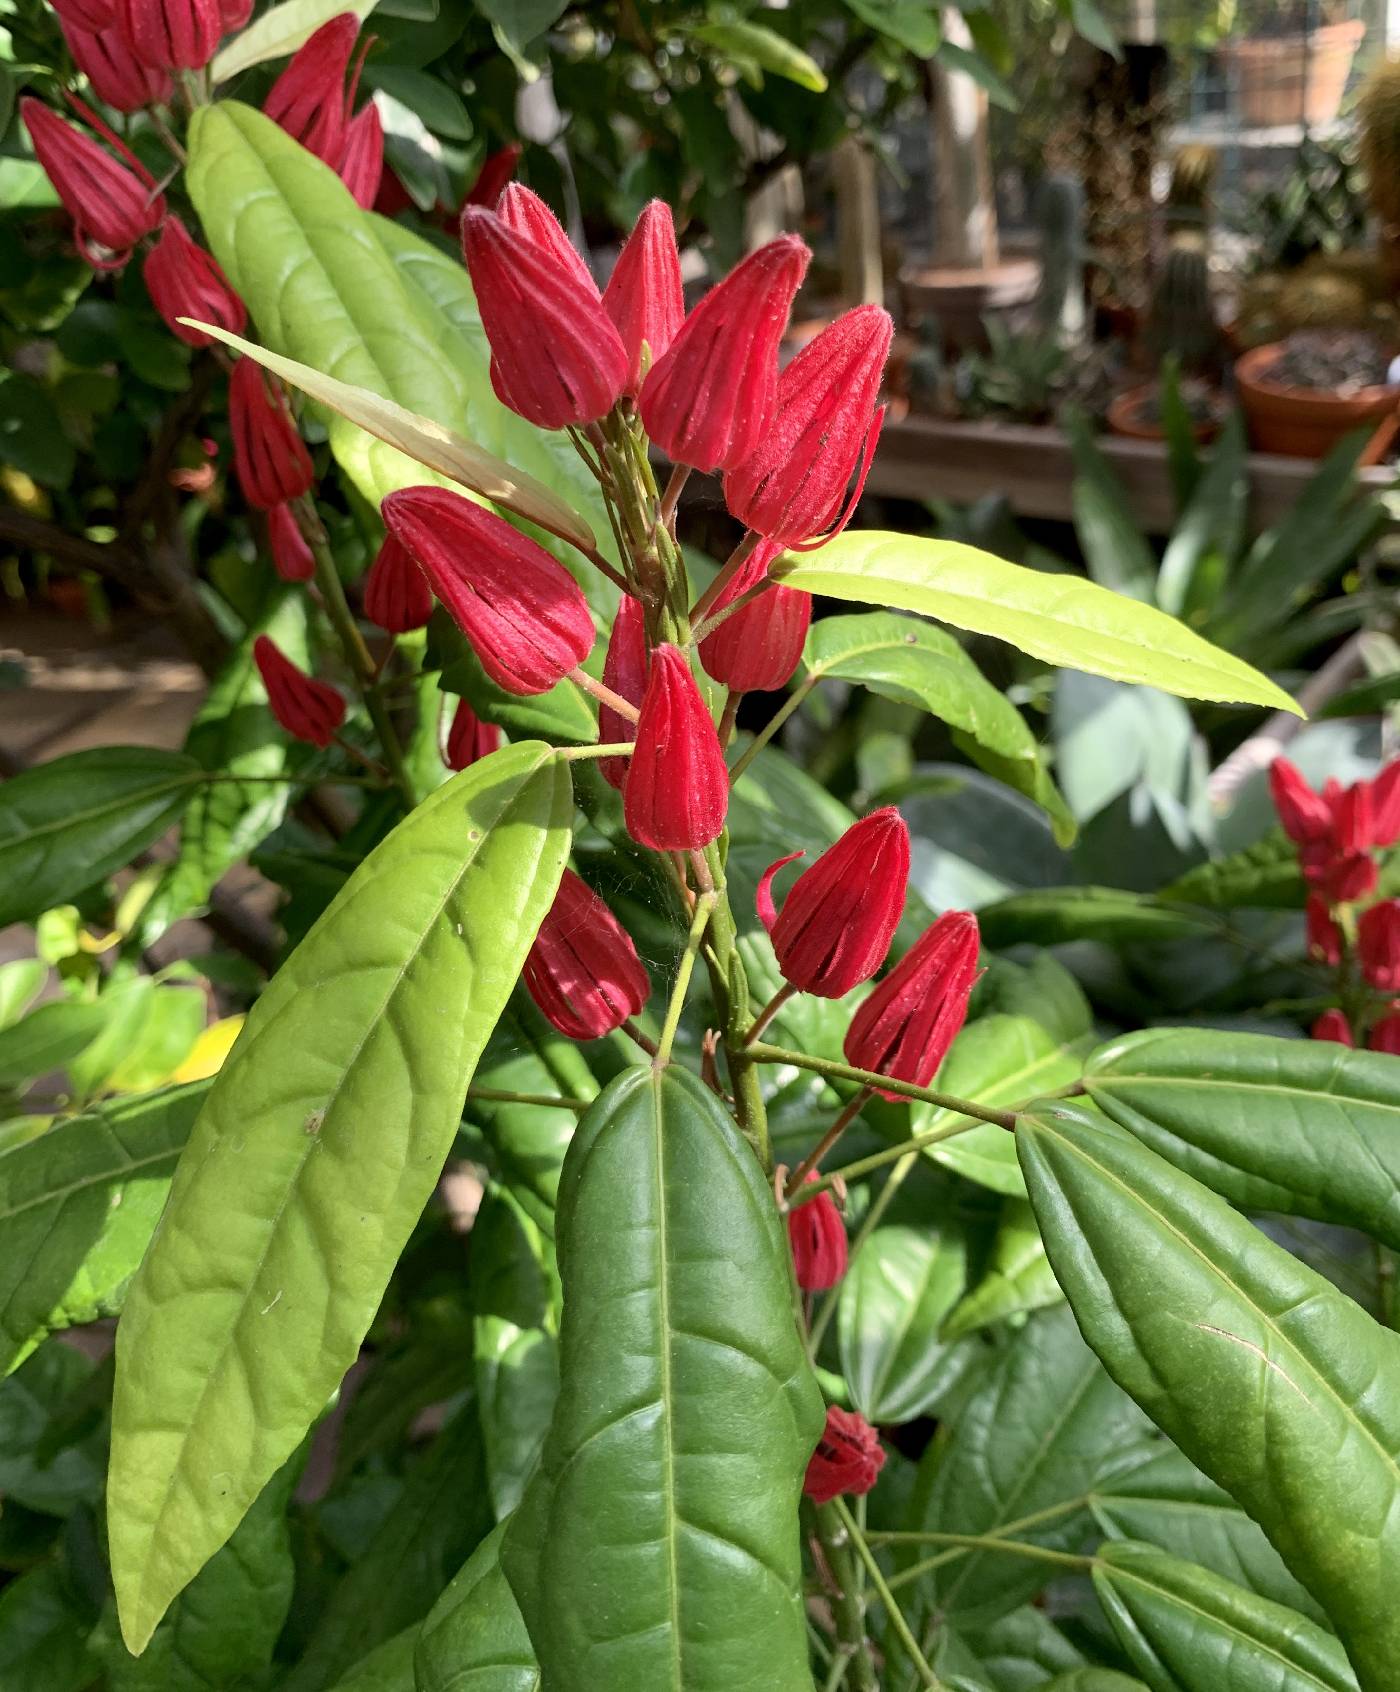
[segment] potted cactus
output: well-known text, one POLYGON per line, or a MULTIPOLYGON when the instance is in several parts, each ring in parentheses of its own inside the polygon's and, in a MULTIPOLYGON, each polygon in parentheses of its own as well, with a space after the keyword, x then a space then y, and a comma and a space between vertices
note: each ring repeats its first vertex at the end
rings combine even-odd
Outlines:
POLYGON ((1237 88, 1240 114, 1247 126, 1274 127, 1301 123, 1310 128, 1325 126, 1336 119, 1356 52, 1365 33, 1364 21, 1350 16, 1347 0, 1268 0, 1249 36, 1222 44, 1220 51, 1228 75, 1237 88))
POLYGON ((1400 387, 1394 382, 1391 349, 1382 339, 1364 328, 1297 329, 1284 340, 1252 349, 1238 360, 1234 372, 1252 443, 1256 450, 1297 457, 1322 458, 1345 435, 1369 425, 1374 432, 1361 463, 1379 463, 1396 437, 1400 387))
POLYGON ((1369 75, 1359 94, 1357 108, 1360 136, 1360 156, 1366 175, 1366 192, 1380 226, 1381 242, 1392 284, 1400 283, 1400 59, 1388 59, 1378 64, 1369 75))

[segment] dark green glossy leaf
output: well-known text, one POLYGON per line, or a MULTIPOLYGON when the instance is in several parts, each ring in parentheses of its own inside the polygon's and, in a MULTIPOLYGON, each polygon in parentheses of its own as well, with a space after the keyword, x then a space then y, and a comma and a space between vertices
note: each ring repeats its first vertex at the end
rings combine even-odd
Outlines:
POLYGON ((1044 1692, 1146 1692, 1142 1682, 1111 1669, 1088 1667, 1069 1671, 1045 1683, 1044 1692))
POLYGON ((581 1123, 566 1160, 558 1207, 558 1249, 564 1289, 560 1397, 540 1468, 506 1534, 502 1561, 549 1685, 558 1692, 595 1692, 599 1686, 635 1686, 663 1692, 807 1692, 810 1685, 801 1592, 797 1505, 801 1479, 823 1422, 821 1401, 793 1319, 791 1274, 785 1235, 761 1168, 713 1093, 686 1071, 628 1070, 606 1089, 581 1123))
POLYGON ((78 895, 126 863, 171 825, 191 798, 201 773, 197 765, 186 756, 147 747, 105 747, 71 754, 34 767, 0 784, 0 926, 30 917, 78 895))
MULTIPOLYGON (((429 625, 429 658, 441 666, 440 685, 445 693, 465 698, 482 720, 496 724, 512 737, 534 736, 558 743, 580 744, 597 740, 597 718, 581 688, 566 678, 541 695, 522 696, 509 693, 489 679, 468 640, 439 606, 429 625)), ((455 710, 455 699, 444 701, 447 711, 455 710)))
POLYGON ((1090 578, 1104 587, 1151 605, 1157 598, 1157 559, 1129 505, 1125 489, 1098 447, 1082 414, 1072 408, 1065 417, 1075 465, 1072 495, 1076 535, 1090 578))
POLYGON ((340 1680, 336 1682, 332 1692, 417 1692, 414 1674, 414 1653, 420 1628, 415 1625, 394 1636, 366 1656, 340 1680))
POLYGON ((943 1323, 941 1336, 945 1341, 955 1339, 989 1325, 1061 1302, 1063 1297, 1027 1201, 1013 1197, 1005 1202, 984 1277, 959 1302, 943 1323))
POLYGON ((1400 1651, 1400 1612, 1388 1601, 1400 1571, 1400 1340, 1265 1236, 1221 1199, 1116 1127, 1076 1106, 1043 1105, 1022 1119, 1017 1135, 1028 1186, 1053 1265, 1081 1326, 1111 1373, 1189 1457, 1260 1522, 1292 1572, 1328 1610, 1366 1692, 1388 1692, 1400 1651))
POLYGON ((984 943, 994 947, 1019 943, 1053 945, 1079 940, 1096 940, 1112 944, 1173 939, 1202 934, 1211 928, 1205 920, 1182 910, 1162 908, 1149 899, 1112 888, 1086 886, 1060 888, 1017 894, 986 907, 977 913, 984 943))
POLYGON ((19 1692, 83 1692, 92 1685, 99 1667, 96 1659, 88 1650, 84 1640, 92 1619, 60 1568, 46 1563, 0 1589, 0 1686, 19 1692))
POLYGON ((0 1385, 0 1494, 7 1503, 59 1516, 69 1516, 77 1506, 95 1503, 101 1492, 103 1461, 101 1431, 86 1424, 82 1430, 65 1431, 68 1408, 88 1389, 94 1373, 91 1363, 79 1353, 56 1342, 43 1346, 0 1385))
POLYGON ((1052 1676, 1087 1666, 1085 1656, 1040 1608, 1026 1606, 974 1633, 946 1630, 939 1635, 939 1647, 933 1662, 940 1672, 954 1672, 966 1677, 968 1687, 993 1692, 1038 1692, 1052 1676))
POLYGON ((421 1629, 413 1659, 417 1692, 539 1692, 539 1670, 519 1607, 499 1564, 500 1546, 507 1527, 503 1523, 483 1541, 439 1598, 421 1629))
POLYGON ((1336 1044, 1203 1029, 1151 1029, 1126 1036, 1097 1051, 1086 1065, 1085 1085, 1095 1104, 1170 1162, 1243 1208, 1280 1211, 1354 1226, 1400 1249, 1400 1061, 1389 1055, 1349 1050, 1336 1044))
POLYGON ((1297 849, 1279 827, 1240 851, 1192 868, 1156 894, 1162 902, 1192 904, 1214 909, 1233 909, 1243 907, 1294 910, 1301 908, 1306 889, 1298 864, 1297 849))
POLYGON ((464 1091, 556 888, 567 851, 572 802, 568 773, 546 747, 526 742, 494 754, 438 789, 368 855, 256 1005, 195 1126, 156 1241, 128 1298, 119 1335, 108 1509, 113 1568, 125 1638, 139 1651, 172 1598, 224 1541, 270 1475, 292 1451, 355 1357, 401 1249, 436 1182, 459 1121, 464 1091))

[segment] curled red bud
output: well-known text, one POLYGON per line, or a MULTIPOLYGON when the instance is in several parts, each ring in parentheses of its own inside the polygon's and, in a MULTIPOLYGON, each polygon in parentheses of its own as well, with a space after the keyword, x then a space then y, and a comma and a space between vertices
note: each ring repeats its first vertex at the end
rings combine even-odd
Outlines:
POLYGON ((337 167, 338 172, 357 204, 366 211, 375 205, 383 173, 384 153, 384 139, 381 119, 376 104, 371 99, 347 125, 344 145, 337 167))
POLYGON ((282 581, 299 582, 313 580, 315 573, 314 557, 290 506, 284 503, 271 507, 267 515, 269 546, 275 568, 282 581))
POLYGON ((432 611, 433 593, 427 577, 404 546, 389 534, 382 544, 365 581, 362 602, 365 616, 378 627, 392 634, 400 634, 426 626, 432 611))
POLYGON ((635 746, 623 785, 624 821, 633 841, 655 850, 695 850, 715 840, 723 829, 728 803, 728 774, 715 726, 683 654, 673 645, 661 644, 652 652, 647 683, 635 732, 635 746))
POLYGON ((463 203, 493 209, 502 193, 512 178, 523 150, 521 143, 511 143, 486 157, 463 203))
POLYGON ((687 318, 642 385, 637 405, 648 433, 674 462, 707 471, 729 469, 755 451, 772 423, 776 401, 778 348, 810 257, 809 249, 795 236, 785 235, 754 252, 705 295, 687 318))
POLYGON ((653 200, 644 208, 620 254, 601 300, 621 336, 629 362, 626 393, 636 396, 644 376, 642 347, 646 347, 648 369, 666 353, 684 321, 685 312, 680 263, 671 210, 662 200, 653 200))
POLYGON ((89 0, 52 0, 76 67, 85 75, 98 99, 117 110, 128 114, 154 103, 167 103, 173 90, 168 72, 146 65, 134 52, 121 29, 117 27, 109 4, 94 14, 89 0), (89 21, 96 14, 102 19, 96 23, 89 21))
POLYGON ((293 56, 264 99, 262 112, 310 151, 336 168, 344 154, 350 107, 345 85, 360 23, 353 12, 340 13, 318 28, 293 56))
MULTIPOLYGON (((623 595, 610 636, 603 669, 603 683, 622 698, 639 707, 645 691, 648 661, 644 609, 640 601, 630 595, 623 595)), ((633 723, 605 704, 599 704, 599 743, 618 743, 632 741, 634 732, 633 723)), ((599 759, 600 774, 616 789, 622 789, 629 760, 623 756, 599 759)))
POLYGON ((119 163, 95 141, 32 97, 23 97, 19 104, 36 156, 73 221, 76 244, 85 261, 97 270, 121 269, 137 242, 160 225, 166 213, 164 198, 155 191, 154 180, 131 152, 106 131, 127 162, 119 163))
POLYGON ((267 692, 269 706, 280 725, 294 737, 323 749, 328 746, 343 722, 345 715, 344 700, 336 689, 309 676, 283 654, 269 636, 259 634, 254 643, 253 654, 267 692))
MULTIPOLYGON (((790 1210, 786 1218, 797 1283, 800 1289, 807 1292, 823 1291, 835 1286, 845 1274, 848 1260, 848 1242, 842 1217, 829 1191, 824 1191, 815 1198, 790 1210)), ((808 1182, 815 1182, 818 1177, 814 1171, 806 1177, 808 1182)))
MULTIPOLYGON (((768 587, 756 600, 733 613, 699 643, 700 661, 708 674, 736 692, 776 690, 788 683, 800 660, 810 625, 812 601, 808 594, 776 584, 768 587)), ((780 547, 763 540, 713 603, 708 615, 715 616, 763 580, 780 547)))
POLYGON ((307 493, 313 484, 314 472, 310 455, 297 430, 281 387, 269 380, 257 362, 245 357, 236 362, 229 382, 229 418, 235 468, 245 499, 256 508, 267 510, 307 493))
POLYGON ((593 619, 581 589, 567 570, 538 545, 494 513, 447 489, 424 486, 395 491, 386 497, 381 508, 387 528, 423 570, 434 593, 467 636, 490 679, 514 695, 545 693, 590 653, 594 637, 593 619))
POLYGON ((826 1503, 841 1494, 864 1495, 872 1489, 886 1459, 875 1429, 859 1414, 830 1405, 822 1435, 808 1465, 803 1485, 804 1494, 818 1504, 826 1503))
POLYGON ((1332 916, 1328 900, 1320 893, 1313 891, 1306 896, 1306 934, 1308 955, 1318 962, 1334 968, 1340 961, 1343 950, 1343 938, 1339 927, 1332 916))
POLYGON ((445 752, 445 762, 450 769, 461 771, 497 750, 501 743, 501 731, 498 726, 479 719, 466 699, 459 699, 448 733, 445 752))
POLYGON ((522 977, 534 1001, 551 1024, 571 1040, 591 1040, 609 1034, 642 1009, 650 993, 650 982, 632 941, 607 905, 575 874, 566 868, 553 904, 526 959, 522 977))
POLYGON ((224 31, 219 0, 115 0, 115 19, 136 58, 153 70, 200 69, 210 61, 224 31))
MULTIPOLYGON (((943 914, 857 1008, 843 1044, 846 1060, 854 1066, 915 1085, 929 1086, 965 1019, 969 997, 976 980, 979 939, 976 919, 971 913, 955 911, 943 914)), ((897 1096, 878 1089, 887 1099, 896 1100, 897 1096)))
POLYGON ((549 256, 562 272, 573 278, 583 293, 595 299, 600 297, 597 285, 582 256, 574 246, 552 210, 540 196, 518 182, 510 182, 503 190, 495 207, 496 214, 511 231, 533 243, 549 256))
POLYGON ((1362 973, 1371 985, 1387 993, 1400 992, 1400 901, 1387 898, 1361 913, 1357 926, 1357 950, 1362 973))
POLYGON ((1337 1043, 1349 1048, 1355 1046, 1355 1038, 1346 1016, 1340 1009, 1330 1008, 1322 1013, 1313 1023, 1310 1033, 1314 1040, 1337 1043))
POLYGON ((158 239, 144 259, 142 274, 153 303, 172 333, 191 346, 208 346, 213 338, 178 321, 183 317, 211 323, 237 334, 242 332, 247 322, 246 308, 214 257, 192 239, 181 220, 173 215, 166 219, 158 239))

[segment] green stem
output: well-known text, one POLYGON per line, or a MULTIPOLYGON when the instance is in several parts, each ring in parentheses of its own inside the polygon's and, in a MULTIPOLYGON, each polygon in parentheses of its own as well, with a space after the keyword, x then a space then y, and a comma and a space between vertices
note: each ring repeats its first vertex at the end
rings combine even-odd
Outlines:
MULTIPOLYGON (((877 1197, 870 1205, 856 1234, 849 1244, 847 1259, 847 1274, 917 1161, 917 1152, 906 1151, 877 1197)), ((839 1284, 827 1292, 811 1324, 809 1336, 809 1350, 814 1359, 817 1355, 822 1339, 838 1307, 840 1289, 839 1284)), ((811 1184, 808 1190, 814 1193, 834 1184, 839 1175, 839 1171, 811 1184)))
POLYGON ((837 1589, 830 1602, 838 1640, 837 1659, 844 1658, 848 1666, 845 1677, 858 1692, 880 1692, 865 1628, 864 1606, 861 1602, 857 1569, 850 1554, 854 1542, 850 1533, 843 1530, 843 1523, 833 1501, 816 1507, 814 1511, 816 1534, 826 1564, 837 1589))
POLYGON ((639 708, 581 669, 577 667, 567 675, 570 680, 628 721, 635 724, 639 718, 639 708))
POLYGON ((630 756, 634 749, 634 742, 621 743, 597 743, 574 748, 555 749, 555 758, 559 761, 568 762, 613 756, 630 756))
POLYGON ((584 1113, 589 1107, 588 1101, 563 1096, 528 1093, 474 1086, 468 1089, 467 1099, 488 1102, 512 1103, 567 1110, 577 1113, 584 1113))
POLYGON ((748 530, 691 609, 689 619, 692 629, 702 623, 706 614, 741 570, 759 543, 761 537, 754 531, 748 530))
POLYGON ((682 955, 652 1066, 659 1070, 669 1064, 671 1051, 700 946, 718 897, 712 888, 697 898, 685 950, 682 955))
POLYGON ((790 1065, 811 1070, 830 1078, 852 1081, 899 1096, 932 1104, 940 1108, 996 1125, 1008 1131, 1015 1131, 1016 1115, 926 1087, 905 1082, 840 1062, 762 1043, 757 1043, 748 1049, 754 1061, 790 1065))
POLYGON ((815 688, 817 680, 816 675, 809 675, 799 684, 762 730, 757 733, 732 767, 730 773, 731 785, 736 784, 752 762, 815 688))
POLYGON ((752 1046, 759 1038, 773 1018, 782 1008, 799 990, 794 984, 785 982, 757 1015, 743 1039, 746 1046, 752 1046))
MULTIPOLYGON (((967 1550, 996 1551, 1066 1567, 1082 1572, 1093 1567, 1095 1558, 1063 1552, 1025 1542, 988 1536, 928 1533, 880 1536, 880 1542, 887 1544, 920 1542, 967 1550)), ((948 1559, 936 1557, 915 1564, 891 1577, 888 1584, 891 1590, 910 1584, 948 1559)))
POLYGON ((914 1157, 922 1149, 962 1135, 982 1125, 979 1121, 964 1119, 925 1131, 884 1150, 827 1173, 805 1188, 798 1202, 804 1202, 835 1185, 837 1181, 853 1182, 891 1163, 898 1163, 906 1157, 914 1157))
POLYGON ((923 1686, 931 1692, 943 1692, 942 1683, 928 1663, 893 1594, 872 1552, 842 1497, 836 1497, 833 1505, 888 1614, 890 1623, 914 1666, 923 1686))
POLYGON ((829 1150, 834 1146, 846 1129, 859 1115, 870 1099, 869 1087, 860 1089, 848 1102, 815 1147, 793 1172, 786 1185, 785 1196, 789 1198, 802 1187, 808 1175, 812 1173, 829 1150))

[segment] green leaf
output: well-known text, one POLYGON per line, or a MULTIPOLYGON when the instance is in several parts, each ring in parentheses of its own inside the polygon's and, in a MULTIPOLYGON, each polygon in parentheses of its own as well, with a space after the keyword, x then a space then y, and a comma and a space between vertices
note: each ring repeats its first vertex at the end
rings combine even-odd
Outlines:
POLYGON ((878 34, 885 36, 922 60, 936 53, 942 37, 938 0, 844 0, 847 9, 878 34))
POLYGON ((477 8, 490 19, 497 42, 516 67, 523 80, 532 81, 539 77, 539 69, 527 52, 559 18, 565 9, 566 0, 476 0, 477 8))
POLYGON ((779 571, 785 584, 812 593, 915 611, 951 625, 1004 640, 1033 657, 1122 681, 1144 683, 1187 698, 1268 705, 1301 714, 1293 700, 1263 675, 1153 607, 1122 598, 1091 582, 1016 565, 962 543, 869 530, 845 532, 812 554, 786 556, 779 571))
POLYGON ((1183 909, 1160 907, 1150 898, 1112 888, 1077 886, 1016 894, 978 910, 979 924, 984 944, 995 948, 1020 943, 1050 946, 1083 939, 1115 944, 1197 937, 1214 927, 1204 918, 1183 909))
POLYGON ((12 1504, 58 1516, 70 1516, 76 1507, 94 1504, 101 1494, 103 1468, 102 1430, 87 1417, 79 1430, 68 1426, 68 1409, 92 1386, 93 1365, 76 1351, 55 1342, 42 1347, 0 1385, 0 1492, 8 1509, 12 1504))
MULTIPOLYGON (((440 606, 433 613, 429 626, 429 653, 441 666, 440 686, 444 692, 467 699, 480 719, 499 725, 509 736, 543 738, 554 744, 581 744, 596 741, 598 733, 597 717, 581 687, 567 677, 542 694, 530 696, 513 695, 500 687, 487 676, 472 646, 440 606)), ((448 710, 456 708, 454 700, 446 700, 448 710)))
POLYGON ((323 24, 341 12, 352 12, 362 20, 374 9, 375 0, 282 0, 237 34, 213 59, 210 68, 213 83, 223 82, 262 62, 294 53, 323 24))
POLYGON ((1059 1303, 1063 1298, 1027 1201, 1009 1198, 1003 1208, 987 1270, 982 1280, 963 1297, 942 1325, 941 1336, 947 1342, 1008 1318, 1059 1303))
POLYGON ((0 373, 0 461, 14 466, 16 470, 51 488, 66 488, 72 478, 76 462, 75 448, 63 429, 62 421, 49 390, 34 379, 6 370, 0 373))
POLYGON ((1241 413, 1231 412, 1213 448, 1208 465, 1200 475, 1167 544, 1156 586, 1157 600, 1162 609, 1175 616, 1190 617, 1195 610, 1210 610, 1212 596, 1203 591, 1204 577, 1213 560, 1221 560, 1228 567, 1241 551, 1246 532, 1249 492, 1246 437, 1241 413))
POLYGON ((1122 59, 1122 52, 1114 31, 1104 15, 1096 0, 1070 0, 1071 17, 1075 30, 1093 45, 1108 53, 1116 59, 1122 59))
POLYGON ((355 1357, 401 1249, 435 1183, 459 1122, 464 1091, 559 881, 572 806, 568 772, 547 747, 527 742, 494 754, 439 788, 365 859, 257 1003, 196 1124, 157 1238, 126 1303, 119 1336, 108 1513, 114 1578, 125 1638, 139 1653, 170 1601, 226 1539, 271 1473, 292 1451, 355 1357))
POLYGON ((80 1116, 62 1119, 45 1133, 0 1154, 0 1229, 6 1246, 0 1257, 0 1374, 8 1373, 50 1332, 117 1313, 125 1287, 139 1265, 160 1214, 177 1158, 209 1086, 198 1083, 130 1100, 112 1101, 80 1116))
POLYGON ((1356 1692, 1357 1682, 1337 1638, 1297 1613, 1220 1578, 1217 1574, 1149 1546, 1124 1541, 1103 1547, 1093 1570, 1094 1588, 1129 1658, 1155 1692, 1356 1692))
POLYGON ((440 1597, 421 1628, 413 1660, 417 1692, 539 1692, 540 1673, 519 1607, 500 1567, 500 1547, 507 1527, 503 1523, 482 1542, 440 1597))
POLYGON ((1233 854, 1196 866, 1157 892, 1156 898, 1164 903, 1194 904, 1221 911, 1246 907, 1288 910, 1300 909, 1307 891, 1298 863, 1297 849, 1280 828, 1275 828, 1261 839, 1233 854))
POLYGON ((1153 1150, 1242 1208, 1280 1211, 1354 1226, 1400 1250, 1400 1063, 1392 1057, 1318 1042, 1200 1029, 1152 1029, 1125 1036, 1096 1051, 1085 1066, 1085 1086, 1094 1103, 1153 1150))
MULTIPOLYGON (((1106 1459, 1140 1423, 1137 1413, 1078 1335, 1071 1312, 1062 1308, 1038 1313, 990 1367, 982 1386, 922 1460, 908 1516, 909 1529, 984 1536, 999 1535, 1057 1550, 1077 1551, 1091 1528, 1086 1496, 1106 1459)), ((1054 1575, 1050 1562, 973 1548, 933 1569, 919 1587, 926 1603, 961 1629, 982 1627, 1031 1599, 1054 1575)))
POLYGON ((722 54, 736 61, 750 61, 762 69, 818 94, 827 89, 827 78, 815 60, 782 35, 762 25, 738 19, 720 22, 706 22, 691 26, 688 31, 691 38, 716 49, 722 54))
POLYGON ((363 1658, 345 1677, 336 1682, 332 1692, 417 1692, 414 1674, 414 1655, 419 1629, 414 1625, 390 1639, 363 1658))
POLYGON ((558 1251, 564 1290, 560 1398, 540 1468, 506 1534, 501 1559, 552 1692, 597 1692, 598 1687, 645 1687, 652 1692, 731 1692, 736 1685, 762 1685, 776 1692, 810 1692, 796 1513, 801 1480, 822 1425, 822 1402, 794 1323, 787 1239, 762 1170, 714 1094, 688 1071, 627 1070, 602 1093, 580 1125, 566 1159, 558 1210, 558 1251))
POLYGON ((1326 1609, 1344 1643, 1364 1692, 1386 1692, 1400 1656, 1400 1612, 1387 1599, 1400 1575, 1400 1340, 1239 1215, 1230 1205, 1110 1124, 1075 1106, 1043 1106, 1022 1118, 1017 1135, 1028 1187, 1053 1265, 1082 1329, 1116 1379, 1189 1457, 1261 1523, 1291 1571, 1326 1609))
POLYGON ((84 1642, 92 1618, 60 1568, 46 1563, 19 1577, 0 1590, 0 1686, 18 1692, 83 1692, 93 1684, 99 1666, 84 1642))
POLYGON ((0 926, 23 920, 77 896, 126 863, 172 825, 191 798, 202 773, 189 757, 152 748, 108 746, 70 754, 32 768, 0 784, 0 926))
POLYGON ((1141 1682, 1115 1670, 1093 1667, 1086 1667, 1072 1670, 1045 1683, 1043 1692, 1148 1692, 1141 1682))
POLYGON ((1021 106, 1016 94, 990 63, 978 52, 946 38, 939 43, 936 55, 948 69, 968 76, 983 89, 993 104, 1008 112, 1017 112, 1021 106))
POLYGON ((42 991, 48 977, 48 966, 42 958, 19 959, 0 965, 0 1032, 22 1017, 42 991))
POLYGON ((0 1086, 17 1086, 70 1064, 100 1037, 112 1014, 111 998, 91 1001, 57 1000, 43 1004, 0 1032, 0 1086))
POLYGON ((964 1231, 955 1224, 922 1227, 884 1226, 871 1233, 841 1284, 837 1316, 841 1370, 849 1387, 853 1404, 873 1423, 894 1424, 910 1421, 936 1407, 945 1391, 966 1369, 966 1353, 939 1339, 943 1322, 964 1290, 967 1273, 967 1243, 964 1231))
POLYGON ((1325 702, 1313 715, 1318 720, 1373 714, 1383 711, 1400 699, 1400 669, 1385 674, 1373 676, 1325 702))

